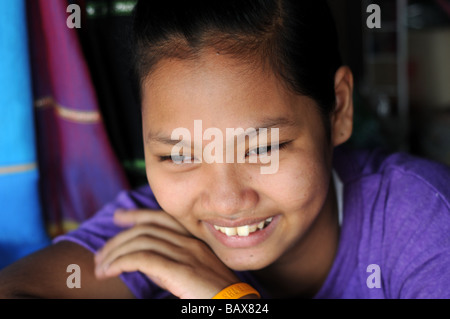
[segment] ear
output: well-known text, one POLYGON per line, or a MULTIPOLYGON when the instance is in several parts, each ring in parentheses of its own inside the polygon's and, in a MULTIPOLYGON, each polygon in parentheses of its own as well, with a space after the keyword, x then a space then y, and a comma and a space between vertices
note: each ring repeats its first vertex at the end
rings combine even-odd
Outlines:
POLYGON ((342 66, 337 71, 335 75, 335 90, 336 106, 331 118, 331 139, 333 146, 337 146, 347 141, 351 137, 353 126, 353 75, 350 69, 346 66, 342 66))

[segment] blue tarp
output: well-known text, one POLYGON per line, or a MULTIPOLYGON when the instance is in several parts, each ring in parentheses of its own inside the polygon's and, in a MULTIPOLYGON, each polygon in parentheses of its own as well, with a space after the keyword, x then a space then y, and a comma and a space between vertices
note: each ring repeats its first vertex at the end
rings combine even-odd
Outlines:
POLYGON ((30 70, 25 0, 0 0, 0 146, 0 268, 5 266, 22 257, 49 244, 49 240, 43 223, 38 186, 39 178, 35 140, 32 88, 30 70))

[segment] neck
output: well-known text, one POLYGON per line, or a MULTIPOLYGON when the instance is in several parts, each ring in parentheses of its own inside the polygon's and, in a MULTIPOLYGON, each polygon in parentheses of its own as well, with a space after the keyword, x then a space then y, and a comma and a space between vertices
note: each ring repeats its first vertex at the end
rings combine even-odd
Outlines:
POLYGON ((339 226, 335 186, 331 181, 327 198, 322 209, 306 234, 302 237, 300 241, 290 249, 273 264, 261 270, 255 272, 256 277, 258 278, 265 288, 274 298, 290 298, 294 297, 311 298, 319 291, 325 281, 333 263, 338 248, 340 226, 339 226))

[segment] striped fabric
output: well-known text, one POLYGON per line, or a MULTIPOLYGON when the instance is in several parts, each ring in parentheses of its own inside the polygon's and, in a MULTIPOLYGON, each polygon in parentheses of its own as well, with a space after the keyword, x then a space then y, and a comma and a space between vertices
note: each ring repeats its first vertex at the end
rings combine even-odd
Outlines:
POLYGON ((98 108, 97 99, 79 42, 76 29, 67 28, 66 21, 69 15, 66 11, 68 2, 59 0, 28 0, 28 11, 33 81, 35 100, 39 162, 44 210, 48 223, 50 237, 54 237, 75 228, 118 194, 121 190, 129 188, 129 184, 121 167, 111 147, 105 131, 103 120, 98 108))
POLYGON ((39 177, 37 162, 33 113, 33 103, 29 61, 27 28, 25 0, 0 0, 0 147, 0 268, 1 268, 30 253, 47 245, 49 240, 43 223, 41 205, 39 197, 38 182, 39 177))

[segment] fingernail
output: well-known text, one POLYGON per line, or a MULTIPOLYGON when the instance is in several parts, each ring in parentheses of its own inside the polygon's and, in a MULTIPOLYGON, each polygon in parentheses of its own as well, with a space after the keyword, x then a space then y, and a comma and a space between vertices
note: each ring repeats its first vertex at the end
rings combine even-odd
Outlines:
POLYGON ((113 218, 114 222, 117 226, 124 227, 131 227, 135 225, 135 223, 129 219, 133 218, 132 217, 132 216, 125 214, 128 212, 124 210, 120 210, 122 211, 116 211, 113 218))
POLYGON ((102 268, 100 264, 98 264, 95 268, 95 273, 97 277, 101 277, 102 275, 102 268))
POLYGON ((107 264, 104 264, 102 268, 103 274, 106 274, 109 268, 109 263, 105 263, 107 264))
POLYGON ((105 264, 99 263, 95 268, 95 273, 98 277, 102 277, 102 276, 106 275, 106 273, 109 267, 109 264, 105 264))

